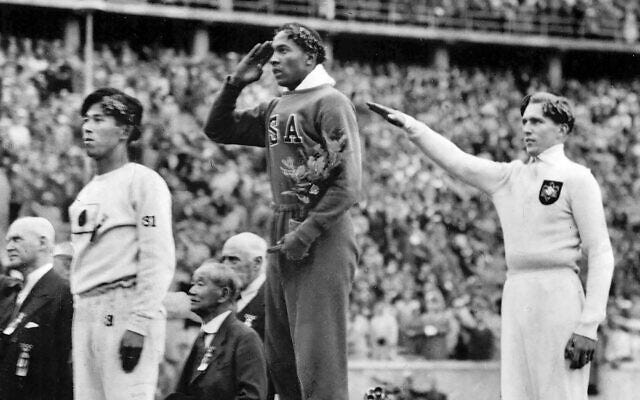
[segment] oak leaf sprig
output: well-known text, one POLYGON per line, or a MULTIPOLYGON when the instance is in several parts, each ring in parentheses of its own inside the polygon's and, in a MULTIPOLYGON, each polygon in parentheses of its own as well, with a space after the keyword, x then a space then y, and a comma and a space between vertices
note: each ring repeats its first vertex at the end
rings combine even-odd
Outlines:
POLYGON ((324 147, 320 144, 315 145, 308 154, 304 150, 300 149, 302 159, 306 161, 302 164, 295 167, 293 158, 289 157, 283 160, 281 168, 284 174, 289 177, 295 182, 293 187, 289 190, 281 192, 285 195, 295 195, 303 204, 310 204, 318 198, 337 176, 339 174, 347 148, 347 137, 343 135, 340 139, 334 140, 328 139, 324 147))

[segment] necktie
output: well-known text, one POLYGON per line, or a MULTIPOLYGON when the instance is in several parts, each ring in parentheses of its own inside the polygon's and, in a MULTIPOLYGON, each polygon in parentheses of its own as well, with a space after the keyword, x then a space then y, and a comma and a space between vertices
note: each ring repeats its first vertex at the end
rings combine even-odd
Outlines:
POLYGON ((16 306, 16 301, 18 294, 23 289, 23 281, 19 279, 11 277, 4 277, 4 285, 0 299, 0 329, 4 329, 8 323, 12 321, 17 314, 18 309, 16 306))

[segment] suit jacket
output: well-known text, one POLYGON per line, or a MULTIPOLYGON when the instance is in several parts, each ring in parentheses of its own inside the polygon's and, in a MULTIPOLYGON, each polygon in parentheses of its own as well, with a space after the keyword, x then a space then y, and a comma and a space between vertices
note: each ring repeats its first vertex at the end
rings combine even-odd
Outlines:
MULTIPOLYGON (((0 328, 4 332, 0 334, 0 400, 69 400, 73 399, 72 386, 72 373, 70 360, 71 342, 71 325, 73 310, 72 298, 67 281, 51 270, 38 281, 22 304, 19 310, 25 316, 10 335, 5 329, 11 322, 0 328), (17 376, 19 368, 25 376, 17 376)), ((1 313, 12 312, 7 307, 1 313)))
POLYGON ((242 310, 238 310, 237 314, 237 318, 256 331, 263 342, 264 342, 265 321, 265 284, 263 283, 260 287, 256 295, 242 310))
POLYGON ((256 332, 238 320, 235 315, 231 313, 224 321, 215 335, 211 344, 214 348, 211 361, 205 371, 198 371, 196 375, 192 377, 193 370, 199 365, 201 360, 196 358, 194 345, 187 359, 178 384, 176 392, 168 396, 166 400, 188 399, 193 400, 265 400, 267 392, 267 379, 266 364, 261 341, 256 332))

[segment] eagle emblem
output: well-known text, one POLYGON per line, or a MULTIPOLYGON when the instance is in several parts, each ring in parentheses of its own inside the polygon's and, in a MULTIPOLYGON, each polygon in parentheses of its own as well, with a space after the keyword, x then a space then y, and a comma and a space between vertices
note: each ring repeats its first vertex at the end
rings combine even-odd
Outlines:
POLYGON ((556 202, 560 195, 563 184, 563 182, 554 181, 550 180, 544 180, 539 193, 539 198, 540 202, 544 205, 550 205, 556 202))

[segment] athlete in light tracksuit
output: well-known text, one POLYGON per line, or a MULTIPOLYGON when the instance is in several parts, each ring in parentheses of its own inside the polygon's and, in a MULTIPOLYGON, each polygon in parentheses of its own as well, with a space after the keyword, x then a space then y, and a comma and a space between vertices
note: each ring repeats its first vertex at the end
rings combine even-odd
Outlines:
POLYGON ((584 367, 593 357, 598 324, 604 319, 608 295, 613 272, 613 254, 607 230, 599 186, 588 169, 569 160, 564 154, 563 143, 573 126, 574 118, 567 100, 549 93, 540 92, 524 98, 521 109, 525 146, 530 158, 526 164, 520 161, 500 163, 476 157, 464 152, 451 142, 422 123, 403 113, 374 103, 369 104, 370 108, 406 131, 410 140, 447 172, 489 194, 496 208, 502 225, 508 270, 502 299, 501 368, 501 391, 503 400, 586 400, 589 369, 584 367), (587 255, 588 273, 585 297, 577 272, 582 251, 587 255))
POLYGON ((166 183, 155 171, 130 161, 129 151, 140 136, 139 126, 143 108, 137 100, 115 89, 105 88, 94 92, 85 99, 81 112, 84 119, 82 129, 86 152, 96 163, 96 174, 77 196, 69 209, 75 254, 70 273, 71 288, 74 295, 73 345, 74 395, 75 399, 112 400, 154 400, 160 362, 164 351, 165 317, 162 303, 170 284, 175 266, 175 250, 171 226, 171 198, 166 183))

